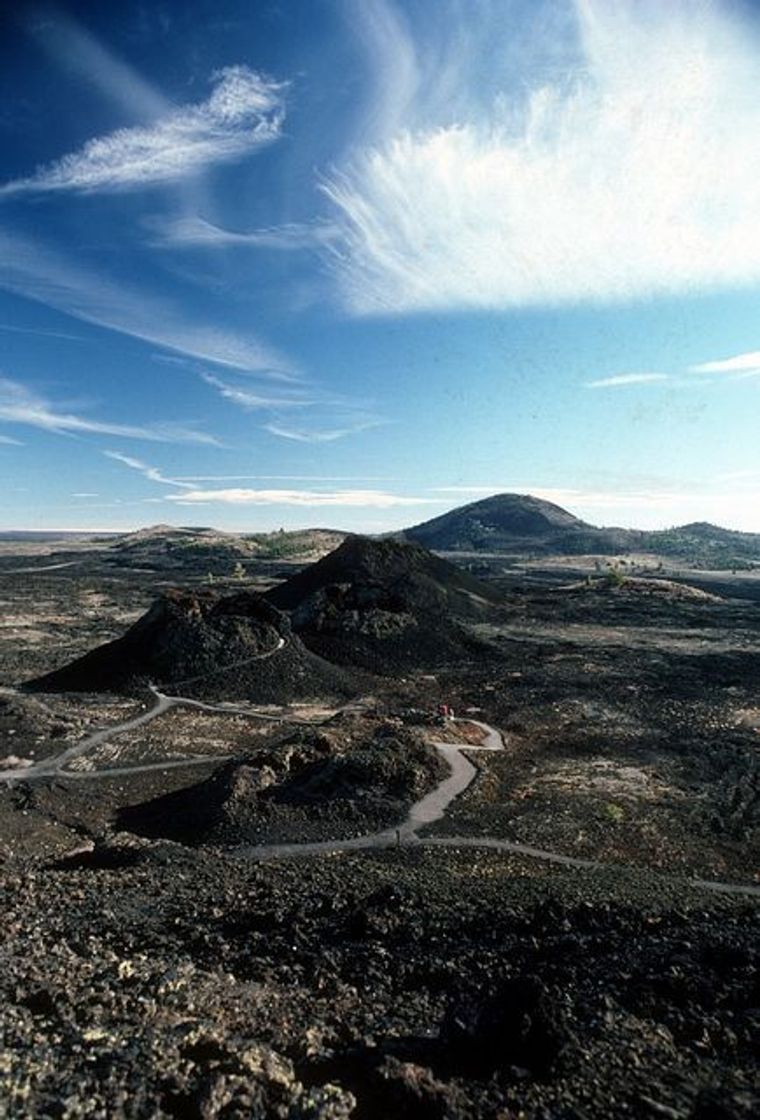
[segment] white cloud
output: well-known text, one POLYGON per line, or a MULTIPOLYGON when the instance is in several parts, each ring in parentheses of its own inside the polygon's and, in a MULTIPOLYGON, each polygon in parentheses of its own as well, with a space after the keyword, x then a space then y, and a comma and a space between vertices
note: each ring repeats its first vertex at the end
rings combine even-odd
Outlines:
POLYGON ((361 406, 340 395, 327 393, 318 386, 306 384, 277 386, 276 391, 269 387, 263 391, 258 389, 233 385, 213 375, 202 373, 202 379, 212 387, 217 389, 223 398, 248 411, 268 411, 272 418, 262 425, 262 429, 280 438, 301 443, 328 443, 382 425, 385 421, 372 414, 367 406, 361 406), (310 408, 310 418, 316 422, 310 427, 296 426, 283 420, 279 414, 305 408, 310 408))
POLYGON ((66 71, 73 71, 126 111, 148 119, 158 118, 170 112, 172 103, 157 91, 133 69, 104 48, 95 38, 75 21, 60 11, 48 9, 41 20, 33 10, 26 27, 50 57, 66 71))
POLYGON ((191 174, 197 174, 213 164, 238 160, 255 148, 272 141, 279 136, 284 113, 283 100, 284 86, 242 66, 230 66, 216 74, 214 88, 206 101, 174 109, 145 126, 124 128, 87 142, 83 148, 37 170, 32 176, 13 181, 0 189, 0 195, 55 191, 91 192, 121 190, 173 182, 191 174))
POLYGON ((2 435, 0 435, 0 444, 5 445, 19 446, 23 446, 22 442, 16 439, 2 435))
POLYGON ((276 392, 251 389, 232 385, 212 375, 204 373, 201 378, 209 385, 217 389, 223 398, 247 410, 268 409, 299 408, 313 406, 319 402, 307 389, 285 387, 276 392))
POLYGON ((726 359, 705 362, 690 367, 690 372, 697 373, 703 373, 754 374, 760 372, 760 351, 739 354, 726 359))
POLYGON ((351 490, 328 492, 288 490, 284 489, 263 490, 235 488, 214 490, 197 490, 167 495, 167 499, 183 504, 196 504, 219 503, 230 505, 280 505, 314 507, 355 507, 384 509, 400 506, 412 506, 438 503, 432 499, 401 496, 373 490, 351 490))
POLYGON ((150 481, 168 485, 172 485, 182 489, 192 490, 194 486, 190 483, 165 476, 160 470, 138 459, 116 452, 107 451, 103 452, 106 457, 123 464, 131 469, 137 471, 150 481))
POLYGON ((71 264, 53 252, 17 235, 6 232, 0 228, 0 287, 62 311, 76 318, 132 336, 187 356, 245 371, 287 380, 292 376, 292 367, 286 359, 256 339, 242 337, 235 332, 197 322, 183 314, 168 300, 114 283, 103 277, 71 264))
POLYGON ((147 224, 158 233, 155 243, 160 246, 180 247, 228 247, 233 246, 282 251, 312 250, 325 246, 338 238, 339 230, 335 224, 323 222, 301 223, 290 223, 275 227, 242 232, 225 229, 197 216, 189 216, 165 220, 153 219, 147 224))
POLYGON ((87 433, 110 435, 158 442, 208 444, 218 444, 215 438, 192 427, 172 421, 156 422, 141 426, 96 420, 60 410, 57 406, 43 399, 16 381, 0 377, 0 421, 28 426, 60 434, 87 433))
POLYGON ((602 388, 653 383, 657 383, 669 380, 669 376, 661 373, 632 373, 612 376, 585 383, 585 387, 590 388, 602 388))
POLYGON ((381 139, 397 128, 400 122, 406 118, 411 104, 421 84, 420 62, 407 21, 399 9, 383 0, 364 0, 353 5, 346 5, 346 10, 352 18, 353 28, 368 57, 372 86, 370 103, 361 122, 361 133, 363 138, 381 139))
POLYGON ((48 337, 62 340, 73 341, 83 341, 82 336, 74 335, 69 333, 46 329, 38 328, 28 328, 7 324, 0 324, 0 331, 14 333, 44 337, 48 337))
POLYGON ((760 278, 760 101, 760 52, 755 29, 720 3, 576 0, 577 27, 564 45, 563 66, 544 69, 540 87, 534 73, 516 74, 505 65, 512 26, 502 5, 482 2, 476 11, 441 0, 434 28, 415 38, 390 6, 378 1, 369 7, 380 27, 374 35, 378 73, 393 47, 401 61, 405 131, 398 129, 399 113, 385 104, 380 115, 388 130, 352 157, 322 185, 342 230, 331 259, 344 305, 356 314, 406 313, 438 309, 494 309, 527 305, 628 299, 752 282, 760 278), (486 102, 467 93, 486 86, 495 94, 486 102))
POLYGON ((278 423, 268 423, 264 425, 264 429, 275 436, 296 442, 311 443, 318 443, 333 442, 345 437, 351 435, 380 426, 384 422, 375 419, 359 420, 348 426, 336 428, 318 430, 288 427, 278 423))
POLYGON ((334 482, 354 482, 358 481, 373 482, 381 482, 396 481, 387 477, 367 476, 326 476, 304 475, 227 475, 223 476, 216 475, 212 476, 183 476, 179 481, 196 483, 201 482, 242 481, 302 481, 315 483, 334 482))

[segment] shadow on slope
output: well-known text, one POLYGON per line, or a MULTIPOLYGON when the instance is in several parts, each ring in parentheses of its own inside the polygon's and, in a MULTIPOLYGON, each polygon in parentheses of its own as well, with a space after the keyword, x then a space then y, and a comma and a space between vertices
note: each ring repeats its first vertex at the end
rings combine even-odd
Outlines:
POLYGON ((123 636, 92 651, 64 667, 28 682, 25 688, 35 691, 135 692, 152 683, 188 697, 250 699, 262 703, 285 703, 308 696, 351 695, 357 691, 351 677, 310 653, 291 631, 289 619, 256 593, 245 591, 221 597, 207 590, 175 591, 166 592, 123 636))
POLYGON ((365 718, 340 715, 320 729, 299 729, 275 747, 258 749, 223 766, 209 778, 194 785, 120 811, 116 826, 145 837, 169 839, 192 845, 285 842, 364 835, 401 821, 410 805, 445 776, 447 768, 441 757, 412 731, 387 722, 369 724, 365 718))
POLYGON ((416 544, 389 539, 377 540, 351 535, 334 552, 267 593, 268 600, 281 609, 291 610, 292 625, 311 649, 335 662, 358 665, 381 674, 402 667, 416 667, 488 654, 488 647, 468 630, 468 625, 494 617, 502 604, 501 596, 486 584, 416 544))

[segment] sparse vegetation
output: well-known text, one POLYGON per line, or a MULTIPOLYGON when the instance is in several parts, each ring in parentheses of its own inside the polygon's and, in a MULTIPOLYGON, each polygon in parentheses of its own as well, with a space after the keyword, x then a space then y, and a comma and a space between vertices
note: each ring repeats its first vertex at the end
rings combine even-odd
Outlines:
MULTIPOLYGON (((162 532, 123 546, 121 565, 113 540, 74 555, 72 566, 29 577, 6 565, 0 679, 9 687, 72 663, 77 691, 2 693, 0 731, 12 767, 47 759, 146 709, 148 678, 171 693, 223 704, 216 712, 180 705, 75 759, 71 771, 0 787, 0 831, 7 965, 0 982, 10 1062, 3 1081, 19 1116, 58 1115, 60 1100, 117 1117, 124 1101, 153 1116, 283 1115, 295 1120, 373 1115, 467 1120, 519 1110, 528 1120, 551 1116, 664 1115, 751 1120, 760 1100, 754 1056, 756 899, 708 894, 694 879, 752 884, 760 856, 757 732, 760 722, 760 611, 729 593, 753 584, 725 576, 721 598, 660 578, 618 549, 579 572, 572 562, 538 570, 490 557, 473 574, 397 542, 356 542, 298 576, 298 561, 273 563, 252 537, 228 540, 217 556, 207 530, 187 529, 185 545, 167 550, 162 532), (264 861, 225 847, 267 841, 333 840, 395 825, 410 803, 447 775, 443 761, 421 736, 456 738, 458 724, 434 725, 441 704, 505 731, 507 750, 470 754, 477 777, 420 836, 437 844, 264 861), (463 843, 485 837, 590 863, 581 868, 463 843), (318 728, 252 718, 252 709, 266 701, 265 714, 325 722, 318 728), (277 582, 289 619, 251 590, 277 582)), ((323 545, 325 538, 306 533, 298 547, 323 545)))

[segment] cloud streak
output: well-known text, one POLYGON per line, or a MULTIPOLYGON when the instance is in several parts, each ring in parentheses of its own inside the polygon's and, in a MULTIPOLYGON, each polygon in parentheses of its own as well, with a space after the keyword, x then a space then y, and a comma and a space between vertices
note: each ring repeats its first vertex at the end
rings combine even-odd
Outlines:
POLYGON ((468 9, 442 0, 438 26, 448 29, 443 41, 433 41, 437 75, 431 79, 431 49, 424 35, 407 30, 390 5, 373 2, 377 69, 388 59, 389 39, 403 62, 404 130, 397 128, 398 112, 382 107, 389 131, 366 149, 355 152, 321 185, 341 228, 341 240, 332 250, 332 264, 343 306, 357 315, 410 313, 446 309, 489 309, 624 300, 748 283, 760 278, 760 150, 755 140, 760 132, 760 55, 754 29, 718 3, 622 3, 617 0, 576 0, 576 28, 567 29, 563 66, 545 84, 527 89, 505 66, 507 22, 500 7, 484 1, 478 9, 479 39, 462 21, 468 9), (492 99, 475 103, 467 91, 492 88, 492 99))
POLYGON ((195 175, 215 164, 235 161, 279 136, 284 113, 283 95, 285 87, 243 66, 232 66, 221 70, 215 77, 215 85, 207 100, 172 110, 146 126, 124 128, 89 141, 80 149, 35 172, 32 176, 15 180, 0 188, 0 197, 30 193, 70 191, 85 193, 126 190, 175 182, 189 175, 195 175))
POLYGON ((264 390, 234 385, 213 375, 202 373, 201 377, 207 384, 216 389, 224 399, 245 410, 269 413, 272 418, 261 425, 263 430, 276 437, 294 442, 311 444, 330 443, 382 425, 386 422, 341 395, 327 393, 318 386, 306 384, 277 387, 273 392, 270 386, 264 390), (309 408, 311 417, 319 416, 323 426, 296 425, 282 419, 281 414, 309 408))
POLYGON ((216 248, 239 247, 283 251, 299 251, 320 249, 335 241, 339 235, 338 225, 325 222, 301 223, 290 223, 280 226, 244 232, 225 229, 198 216, 186 216, 166 220, 153 218, 148 224, 157 234, 154 244, 161 246, 185 248, 208 247, 216 248))
POLYGON ((585 383, 585 387, 593 389, 657 383, 668 382, 669 378, 667 374, 653 373, 635 373, 615 375, 585 383))
POLYGON ((286 387, 277 392, 257 390, 233 385, 211 374, 203 373, 202 378, 205 383, 216 389, 223 398, 246 410, 303 408, 319 404, 319 399, 307 389, 291 388, 286 387))
POLYGON ((254 338, 245 338, 232 331, 196 322, 186 317, 171 301, 116 284, 103 277, 70 263, 52 251, 18 235, 0 229, 0 287, 59 310, 78 319, 131 336, 186 356, 278 379, 290 379, 293 367, 285 358, 254 338))
POLYGON ((232 488, 228 489, 196 490, 166 495, 167 499, 185 505, 218 503, 228 505, 279 505, 313 507, 354 507, 384 509, 395 507, 431 504, 440 504, 433 499, 402 496, 374 490, 347 490, 330 492, 278 489, 267 490, 263 489, 232 488))
POLYGON ((290 427, 274 422, 265 424, 264 429, 271 434, 284 439, 296 442, 317 444, 334 442, 341 439, 382 425, 385 422, 375 419, 365 419, 345 427, 326 429, 311 429, 290 427))
POLYGON ((156 442, 216 445, 218 441, 212 436, 197 430, 193 427, 172 421, 159 421, 142 426, 104 421, 81 416, 63 410, 37 395, 20 383, 0 376, 0 422, 23 425, 58 434, 101 434, 156 442))
POLYGON ((716 374, 731 374, 742 375, 760 373, 760 351, 742 353, 726 359, 705 362, 690 367, 690 372, 695 373, 716 374))
POLYGON ((184 481, 165 476, 159 469, 143 462, 142 460, 131 457, 118 452, 105 451, 103 456, 121 463, 131 469, 141 473, 147 480, 158 483, 173 486, 183 489, 194 490, 194 485, 184 481))

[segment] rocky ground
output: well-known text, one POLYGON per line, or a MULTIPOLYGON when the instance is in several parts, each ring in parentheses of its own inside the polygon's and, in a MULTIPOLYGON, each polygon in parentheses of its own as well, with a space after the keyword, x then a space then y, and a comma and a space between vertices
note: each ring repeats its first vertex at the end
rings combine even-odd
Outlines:
POLYGON ((758 937, 760 912, 756 904, 713 897, 672 880, 633 873, 620 876, 548 869, 516 859, 473 852, 403 851, 261 865, 173 846, 123 850, 119 867, 8 869, 3 881, 4 1115, 75 1118, 170 1117, 473 1118, 577 1118, 620 1117, 749 1120, 760 1106, 758 937))
POLYGON ((446 776, 447 768, 440 756, 426 745, 419 733, 383 720, 369 720, 365 717, 338 716, 317 729, 303 728, 278 737, 275 745, 246 751, 197 784, 123 810, 114 822, 117 827, 148 837, 174 839, 190 845, 208 844, 226 846, 337 839, 373 833, 403 820, 409 807, 446 776))
MULTIPOLYGON (((319 728, 257 724, 246 717, 177 709, 104 745, 89 762, 100 769, 179 755, 186 746, 210 758, 196 767, 90 779, 62 776, 0 789, 0 887, 2 891, 0 1117, 191 1118, 584 1120, 625 1117, 677 1120, 748 1120, 760 1112, 760 905, 754 896, 722 896, 693 885, 693 875, 753 883, 760 863, 760 611, 754 604, 612 585, 566 587, 560 571, 552 585, 526 585, 521 575, 496 583, 507 615, 483 623, 471 649, 391 678, 361 678, 365 715, 351 710, 319 728), (397 713, 444 702, 506 731, 505 753, 471 754, 480 775, 431 832, 504 838, 602 861, 602 868, 574 869, 480 849, 424 846, 263 862, 233 856, 231 843, 348 837, 391 825, 441 776, 440 761, 397 713)), ((2 575, 0 646, 0 755, 43 758, 140 708, 140 696, 16 694, 10 688, 120 635, 164 587, 140 571, 103 572, 80 565, 29 577, 2 575)))

